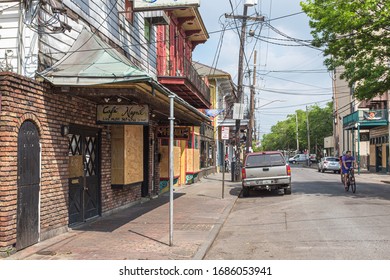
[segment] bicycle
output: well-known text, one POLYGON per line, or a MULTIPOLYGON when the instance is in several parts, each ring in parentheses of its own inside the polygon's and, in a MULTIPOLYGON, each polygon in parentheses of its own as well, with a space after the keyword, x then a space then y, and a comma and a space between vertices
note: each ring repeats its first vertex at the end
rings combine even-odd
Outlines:
POLYGON ((352 191, 354 194, 356 191, 356 183, 354 174, 354 170, 353 168, 349 168, 348 172, 347 181, 347 187, 344 189, 347 191, 349 191, 350 186, 352 191))

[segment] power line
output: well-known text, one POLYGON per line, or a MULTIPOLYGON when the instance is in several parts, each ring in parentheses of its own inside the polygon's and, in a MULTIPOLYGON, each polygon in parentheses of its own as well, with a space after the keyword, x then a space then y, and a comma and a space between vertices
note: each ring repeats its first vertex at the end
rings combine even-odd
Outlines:
POLYGON ((300 104, 286 106, 276 107, 272 107, 264 108, 261 110, 266 110, 281 109, 297 107, 301 106, 308 105, 316 104, 326 102, 330 102, 333 100, 329 99, 324 99, 326 100, 323 100, 312 102, 300 104))
POLYGON ((293 83, 299 84, 312 87, 314 88, 318 88, 322 89, 321 87, 317 86, 311 85, 304 83, 299 82, 286 79, 273 76, 267 74, 263 74, 259 73, 261 75, 266 75, 268 77, 281 80, 286 81, 293 83))
POLYGON ((300 93, 286 92, 264 88, 260 90, 262 91, 275 93, 287 95, 305 96, 313 96, 328 95, 332 95, 332 93, 300 93))
MULTIPOLYGON (((307 74, 314 74, 318 73, 320 74, 327 73, 330 71, 327 69, 302 69, 300 70, 263 70, 264 71, 266 71, 268 73, 290 73, 307 74)), ((259 72, 262 71, 260 69, 259 72)))
MULTIPOLYGON (((294 16, 305 13, 303 12, 298 12, 300 13, 296 13, 280 17, 272 19, 268 19, 263 22, 268 22, 277 20, 289 17, 294 16)), ((233 30, 237 28, 236 25, 235 27, 224 29, 226 30, 217 30, 209 32, 208 33, 209 35, 212 34, 218 33, 230 30, 233 30)), ((253 24, 249 24, 246 26, 251 26, 259 23, 251 23, 253 24)), ((234 13, 233 14, 234 16, 234 13)))

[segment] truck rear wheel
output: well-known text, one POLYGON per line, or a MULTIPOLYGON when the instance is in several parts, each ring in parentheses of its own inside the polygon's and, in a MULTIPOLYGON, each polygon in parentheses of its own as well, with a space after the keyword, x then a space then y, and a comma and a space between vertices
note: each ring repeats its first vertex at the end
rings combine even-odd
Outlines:
POLYGON ((291 195, 292 192, 291 187, 289 188, 285 188, 284 190, 284 194, 287 195, 291 195))

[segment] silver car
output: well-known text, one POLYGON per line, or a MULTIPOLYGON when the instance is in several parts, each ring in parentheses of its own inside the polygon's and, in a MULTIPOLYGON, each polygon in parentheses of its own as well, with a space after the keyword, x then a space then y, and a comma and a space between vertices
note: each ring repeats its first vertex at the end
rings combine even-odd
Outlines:
POLYGON ((340 173, 340 165, 339 158, 335 157, 323 157, 318 164, 318 172, 332 171, 335 173, 340 173))

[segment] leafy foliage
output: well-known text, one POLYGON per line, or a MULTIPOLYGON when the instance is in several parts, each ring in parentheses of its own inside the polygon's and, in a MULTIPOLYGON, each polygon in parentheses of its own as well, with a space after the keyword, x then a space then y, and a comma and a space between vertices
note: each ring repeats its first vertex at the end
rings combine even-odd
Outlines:
MULTIPOLYGON (((298 129, 299 149, 307 149, 308 140, 307 137, 307 112, 302 110, 297 110, 295 114, 287 116, 287 119, 279 122, 271 128, 271 133, 264 135, 261 144, 261 150, 287 150, 294 151, 297 149, 296 136, 296 114, 298 115, 298 129)), ((329 102, 325 108, 321 108, 317 105, 308 108, 309 127, 310 135, 311 152, 320 153, 323 148, 324 138, 333 135, 333 102, 329 102), (315 151, 315 146, 318 149, 315 151)))
POLYGON ((389 61, 390 57, 390 6, 388 0, 307 0, 301 3, 304 12, 311 18, 310 23, 312 30, 311 34, 314 38, 313 45, 317 47, 325 47, 324 55, 327 56, 325 63, 329 70, 334 70, 338 67, 345 68, 341 76, 348 82, 350 87, 353 87, 355 96, 359 99, 369 99, 390 89, 389 61))

